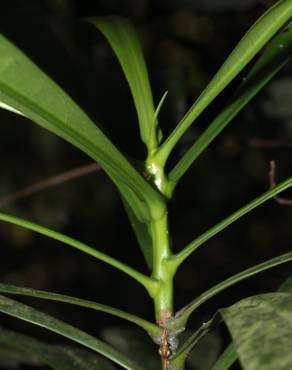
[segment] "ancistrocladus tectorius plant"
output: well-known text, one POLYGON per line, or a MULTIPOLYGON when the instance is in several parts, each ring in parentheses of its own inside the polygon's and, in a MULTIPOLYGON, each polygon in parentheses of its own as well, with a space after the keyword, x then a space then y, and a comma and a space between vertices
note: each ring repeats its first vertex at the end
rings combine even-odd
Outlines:
MULTIPOLYGON (((223 320, 231 334, 231 343, 214 364, 213 369, 227 369, 238 359, 243 369, 271 370, 292 369, 292 302, 291 283, 284 284, 281 291, 250 297, 219 311, 178 346, 177 337, 186 327, 190 316, 206 301, 228 287, 260 272, 292 260, 292 251, 247 269, 210 288, 177 312, 174 311, 174 299, 173 282, 177 270, 187 258, 212 237, 246 214, 292 185, 292 177, 275 186, 235 212, 192 241, 177 253, 173 253, 170 243, 170 234, 168 226, 168 205, 180 180, 197 158, 238 113, 270 80, 289 60, 292 55, 292 0, 280 0, 263 14, 240 41, 219 70, 167 138, 163 138, 163 130, 158 121, 159 113, 167 96, 166 92, 155 107, 147 71, 139 40, 133 27, 125 18, 115 16, 85 19, 104 35, 118 59, 128 82, 136 109, 141 141, 147 150, 147 156, 141 167, 133 165, 69 96, 4 35, 0 34, 0 106, 14 113, 20 114, 67 141, 85 153, 102 167, 117 188, 149 270, 148 276, 130 266, 75 239, 32 222, 4 213, 0 213, 0 220, 29 229, 71 246, 123 272, 143 286, 153 301, 156 323, 149 322, 135 315, 105 305, 68 296, 1 283, 0 312, 45 328, 61 335, 105 357, 93 368, 106 370, 115 368, 112 362, 128 370, 148 370, 147 358, 139 363, 102 341, 78 329, 29 306, 11 299, 5 295, 23 295, 86 307, 120 317, 143 328, 157 344, 163 370, 184 370, 187 356, 203 337, 223 320), (216 98, 248 65, 248 72, 212 121, 170 171, 166 171, 166 165, 169 157, 188 129, 216 98), (277 341, 281 341, 281 349, 276 345, 277 341)), ((59 347, 47 351, 44 343, 3 329, 0 333, 0 341, 13 351, 30 351, 44 363, 55 369, 89 369, 90 352, 83 358, 77 354, 79 365, 59 347)))

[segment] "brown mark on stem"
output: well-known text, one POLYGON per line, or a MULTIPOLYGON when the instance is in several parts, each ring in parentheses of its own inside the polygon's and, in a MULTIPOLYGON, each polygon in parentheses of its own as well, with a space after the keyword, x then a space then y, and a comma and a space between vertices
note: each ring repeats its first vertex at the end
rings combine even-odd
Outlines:
POLYGON ((164 328, 164 330, 160 340, 159 354, 161 358, 163 370, 169 370, 169 361, 168 361, 172 353, 169 341, 169 336, 167 328, 164 328))
MULTIPOLYGON (((271 160, 270 162, 269 179, 270 185, 270 189, 273 189, 276 185, 276 164, 275 160, 271 160)), ((290 199, 278 196, 275 196, 274 199, 277 203, 281 205, 285 205, 292 206, 292 199, 290 199)))
POLYGON ((172 317, 172 312, 167 310, 162 310, 161 313, 160 320, 157 322, 160 327, 164 328, 162 335, 160 339, 159 354, 161 359, 162 365, 162 369, 165 370, 169 370, 169 359, 172 354, 172 351, 171 346, 169 340, 169 333, 167 327, 169 321, 172 317))

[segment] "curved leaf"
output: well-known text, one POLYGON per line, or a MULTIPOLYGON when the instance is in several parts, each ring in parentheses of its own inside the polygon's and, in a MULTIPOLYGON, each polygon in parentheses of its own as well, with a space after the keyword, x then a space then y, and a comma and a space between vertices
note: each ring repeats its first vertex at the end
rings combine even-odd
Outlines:
POLYGON ((124 368, 130 370, 143 370, 143 367, 135 363, 124 355, 107 344, 80 330, 72 326, 28 306, 6 297, 0 295, 0 312, 7 314, 7 315, 15 317, 54 332, 86 347, 104 356, 124 368))
POLYGON ((292 368, 292 355, 291 351, 292 345, 292 294, 288 293, 272 293, 247 298, 237 303, 230 307, 219 310, 230 332, 243 369, 248 370, 286 370, 292 368))
POLYGON ((238 113, 271 79, 292 57, 292 23, 289 23, 282 31, 281 33, 277 35, 265 46, 264 50, 248 74, 231 99, 208 127, 178 162, 176 166, 170 171, 169 178, 173 183, 173 187, 198 157, 238 113))
POLYGON ((168 262, 170 266, 174 269, 178 267, 186 258, 196 250, 203 244, 211 238, 242 217, 268 200, 272 198, 281 192, 287 189, 292 186, 292 177, 290 177, 273 188, 266 192, 261 195, 243 207, 226 218, 194 240, 190 243, 178 253, 170 258, 168 262))
MULTIPOLYGON (((152 93, 148 75, 147 69, 141 47, 135 30, 131 23, 125 18, 118 16, 111 16, 107 17, 91 18, 86 19, 102 32, 110 44, 119 61, 128 82, 134 101, 138 117, 140 128, 140 137, 147 146, 149 150, 155 149, 158 144, 156 130, 151 129, 155 111, 153 101, 152 93)), ((155 122, 157 126, 156 118, 155 122)))
POLYGON ((211 370, 227 370, 234 364, 237 359, 237 355, 233 342, 231 342, 228 346, 223 353, 216 362, 214 366, 213 366, 211 370))
MULTIPOLYGON (((56 370, 115 370, 116 368, 108 361, 96 354, 77 348, 67 346, 53 345, 47 344, 41 341, 23 334, 18 333, 7 329, 0 328, 0 340, 1 346, 11 351, 12 350, 13 355, 16 360, 15 364, 18 365, 24 364, 31 365, 47 365, 56 370)), ((5 351, 1 354, 5 357, 5 351)), ((1 359, 0 360, 0 367, 1 365, 1 359)))
POLYGON ((195 102, 160 148, 157 154, 157 159, 161 163, 165 163, 169 155, 176 144, 188 128, 203 111, 244 68, 264 46, 289 20, 292 16, 292 0, 280 0, 258 19, 255 23, 244 36, 223 64, 219 70, 199 97, 195 102))
POLYGON ((5 293, 17 295, 28 296, 36 298, 61 302, 88 308, 110 314, 114 316, 119 317, 128 321, 135 324, 143 329, 152 337, 155 342, 159 341, 159 339, 162 333, 162 329, 158 327, 158 326, 139 317, 118 309, 109 306, 86 300, 74 297, 50 292, 27 288, 15 286, 13 285, 0 283, 0 292, 5 293))
POLYGON ((84 152, 100 164, 119 189, 139 219, 146 222, 149 218, 150 204, 161 202, 161 196, 143 178, 102 132, 65 92, 44 73, 4 36, 0 34, 0 102, 13 110, 18 111, 36 123, 64 139, 84 152), (124 192, 125 187, 128 191, 124 192))
POLYGON ((292 252, 290 252, 256 265, 241 272, 232 276, 216 285, 211 288, 203 293, 186 306, 179 311, 175 317, 173 321, 172 325, 177 328, 185 326, 186 323, 190 315, 200 306, 208 300, 227 288, 241 281, 251 277, 259 273, 282 264, 292 261, 292 252))
POLYGON ((130 276, 142 285, 151 294, 156 287, 156 281, 153 279, 143 274, 122 262, 83 243, 66 235, 32 222, 20 218, 15 216, 10 215, 0 212, 0 221, 2 221, 16 225, 49 237, 52 239, 57 240, 65 244, 69 245, 110 265, 130 276))

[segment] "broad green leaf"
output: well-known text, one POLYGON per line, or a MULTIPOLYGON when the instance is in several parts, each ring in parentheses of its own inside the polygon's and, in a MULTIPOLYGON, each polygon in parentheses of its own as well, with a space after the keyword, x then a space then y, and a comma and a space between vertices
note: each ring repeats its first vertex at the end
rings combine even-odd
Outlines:
POLYGON ((196 239, 190 243, 180 252, 172 257, 169 261, 169 265, 172 265, 172 269, 176 269, 185 259, 204 243, 243 216, 251 211, 263 203, 277 195, 279 193, 287 189, 292 186, 292 177, 291 177, 276 186, 272 189, 264 193, 251 202, 232 214, 228 217, 204 233, 196 239))
POLYGON ((179 311, 175 317, 172 324, 175 328, 184 327, 188 319, 193 312, 204 303, 227 288, 241 281, 251 277, 259 273, 267 270, 282 264, 292 261, 292 252, 287 253, 271 259, 262 263, 258 264, 239 273, 234 275, 227 279, 217 284, 197 297, 190 303, 179 311))
POLYGON ((271 79, 291 58, 292 54, 292 25, 290 22, 280 34, 276 35, 265 47, 263 52, 258 59, 248 74, 231 99, 208 127, 184 155, 170 173, 169 178, 175 185, 188 169, 191 165, 198 157, 238 113, 271 79))
POLYGON ((227 370, 234 364, 237 359, 237 355, 233 342, 231 342, 228 346, 223 353, 216 362, 214 366, 213 366, 211 370, 227 370))
POLYGON ((27 288, 15 286, 10 284, 6 284, 0 283, 0 292, 8 294, 19 295, 48 300, 67 303, 103 312, 126 320, 130 322, 135 324, 147 332, 152 338, 156 343, 162 335, 162 329, 158 327, 158 326, 139 317, 118 309, 109 306, 86 300, 74 297, 50 292, 27 288))
POLYGON ((130 370, 143 370, 143 367, 137 364, 118 351, 107 344, 80 330, 70 325, 28 306, 8 298, 1 295, 0 298, 0 312, 21 319, 37 326, 39 326, 56 333, 71 340, 104 356, 124 368, 130 370))
POLYGON ((292 16, 292 0, 280 0, 273 6, 261 17, 255 23, 244 36, 223 64, 219 70, 196 101, 185 115, 177 126, 160 148, 157 154, 157 160, 161 163, 165 163, 169 155, 176 144, 185 132, 204 110, 223 90, 247 65, 265 45, 289 20, 292 16))
MULTIPOLYGON (((0 328, 0 343, 2 348, 13 350, 14 356, 17 360, 15 364, 20 365, 47 365, 56 370, 115 370, 116 368, 107 360, 91 352, 81 349, 67 346, 53 345, 47 344, 34 338, 6 329, 0 328)), ((1 365, 1 358, 0 360, 0 367, 1 365)), ((5 357, 5 352, 3 354, 5 357)))
POLYGON ((64 91, 44 73, 4 36, 0 34, 0 102, 11 109, 16 110, 41 126, 61 137, 81 150, 100 164, 117 186, 138 218, 142 221, 148 221, 150 204, 162 202, 160 196, 143 178, 102 132, 64 91), (126 187, 127 192, 123 192, 126 187))
POLYGON ((141 273, 127 265, 111 257, 106 254, 99 251, 79 241, 61 233, 21 218, 3 213, 0 212, 0 221, 2 221, 16 225, 49 237, 52 239, 56 240, 68 245, 96 258, 114 267, 130 276, 144 286, 147 291, 151 294, 151 290, 155 289, 156 285, 155 281, 149 277, 141 273))
POLYGON ((244 370, 286 370, 292 368, 292 355, 291 351, 292 345, 292 294, 288 293, 271 293, 247 298, 235 304, 228 308, 221 309, 220 312, 230 332, 241 364, 244 370))
POLYGON ((129 85, 135 105, 138 117, 140 129, 140 134, 141 138, 150 151, 157 148, 158 143, 157 136, 157 117, 155 117, 155 130, 151 130, 155 112, 150 84, 146 66, 140 43, 133 25, 129 21, 122 17, 118 16, 110 16, 108 17, 91 18, 86 19, 102 32, 110 44, 119 61, 129 85))

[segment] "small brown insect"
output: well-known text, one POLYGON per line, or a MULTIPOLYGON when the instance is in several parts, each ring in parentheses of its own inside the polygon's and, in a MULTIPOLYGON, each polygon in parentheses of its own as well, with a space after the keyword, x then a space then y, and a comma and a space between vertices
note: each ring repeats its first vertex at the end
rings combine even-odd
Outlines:
POLYGON ((143 173, 142 173, 144 178, 149 182, 151 182, 153 178, 152 179, 152 175, 148 173, 143 171, 143 173))
POLYGON ((161 357, 163 368, 163 370, 168 370, 168 360, 172 353, 171 350, 170 345, 168 341, 168 332, 166 328, 165 328, 161 338, 159 352, 160 357, 161 357))

